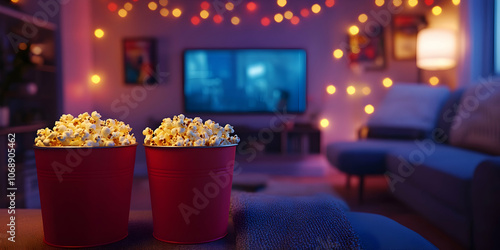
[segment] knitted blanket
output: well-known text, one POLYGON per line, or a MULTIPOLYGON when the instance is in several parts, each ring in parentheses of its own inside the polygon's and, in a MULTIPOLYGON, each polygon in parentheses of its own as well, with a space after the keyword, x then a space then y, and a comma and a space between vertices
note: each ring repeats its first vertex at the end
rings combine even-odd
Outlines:
POLYGON ((341 204, 334 197, 325 194, 312 196, 293 197, 269 195, 255 193, 234 192, 231 198, 231 213, 233 218, 236 237, 236 249, 361 249, 360 241, 346 217, 341 204))

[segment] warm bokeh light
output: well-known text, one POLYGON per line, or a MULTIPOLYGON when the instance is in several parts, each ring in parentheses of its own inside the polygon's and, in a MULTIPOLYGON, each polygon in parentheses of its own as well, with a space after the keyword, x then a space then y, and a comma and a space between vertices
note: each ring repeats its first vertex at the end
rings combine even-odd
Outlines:
POLYGON ((418 0, 408 0, 408 5, 411 7, 416 7, 414 6, 418 5, 418 0))
POLYGON ((349 86, 346 88, 346 92, 350 95, 351 95, 355 94, 356 90, 354 86, 349 86))
POLYGON ((327 86, 326 90, 328 94, 332 95, 333 94, 336 92, 336 87, 334 85, 330 85, 328 86, 327 86))
POLYGON ((201 19, 197 16, 193 16, 191 19, 191 23, 194 25, 198 25, 200 23, 201 19))
POLYGON ((225 5, 225 7, 228 11, 232 11, 234 8, 234 4, 231 2, 227 2, 225 5))
POLYGON ((133 5, 129 2, 128 2, 124 4, 124 9, 128 11, 131 11, 133 7, 133 5))
POLYGON ((31 52, 35 55, 40 55, 42 52, 43 51, 41 47, 40 46, 36 46, 32 45, 31 48, 31 52))
POLYGON ((121 9, 118 11, 118 15, 123 18, 127 16, 128 12, 124 9, 121 9))
POLYGON ((370 104, 369 104, 365 106, 364 110, 366 114, 372 114, 374 111, 374 106, 370 104))
POLYGON ((206 10, 202 10, 200 13, 200 17, 204 19, 207 19, 209 16, 209 12, 206 10))
POLYGON ((18 46, 19 49, 22 50, 26 50, 28 46, 27 45, 27 44, 23 42, 22 44, 21 42, 18 46))
POLYGON ((20 0, 11 0, 11 2, 15 4, 20 2, 18 1, 20 0))
POLYGON ((290 20, 293 25, 297 25, 300 21, 299 17, 298 16, 294 16, 290 19, 292 20, 290 20))
POLYGON ((279 13, 277 13, 276 15, 275 13, 274 20, 278 23, 279 23, 283 21, 283 15, 279 13))
POLYGON ((287 1, 285 0, 277 0, 277 5, 281 7, 284 7, 287 3, 287 1))
POLYGON ((355 25, 351 26, 349 29, 349 33, 352 35, 357 35, 359 32, 359 28, 355 25))
POLYGON ((271 20, 267 17, 263 17, 261 20, 261 24, 264 26, 266 26, 270 25, 271 20))
POLYGON ((167 17, 169 14, 169 10, 167 8, 163 8, 161 9, 160 10, 160 15, 164 16, 162 17, 167 17))
POLYGON ((168 2, 168 0, 159 0, 159 4, 164 7, 167 6, 168 2))
POLYGON ((318 4, 314 4, 313 6, 312 4, 311 11, 314 13, 319 13, 321 10, 321 6, 318 4))
POLYGON ((384 5, 385 1, 383 0, 375 0, 375 4, 380 7, 384 5))
POLYGON ((247 10, 251 12, 255 11, 257 8, 257 6, 255 2, 248 2, 246 6, 247 10))
POLYGON ((102 38, 104 35, 104 31, 101 29, 99 28, 94 31, 94 35, 98 38, 102 38))
POLYGON ((300 13, 302 17, 306 17, 310 15, 308 14, 310 14, 308 9, 304 8, 300 11, 300 13))
POLYGON ((109 11, 113 12, 117 10, 118 8, 117 4, 113 2, 109 2, 111 3, 108 3, 107 7, 109 11))
POLYGON ((325 118, 320 121, 320 126, 324 128, 328 127, 329 125, 329 120, 325 118))
POLYGON ((91 76, 91 82, 95 84, 98 84, 101 80, 100 76, 96 74, 95 74, 91 76))
POLYGON ((238 25, 240 23, 240 19, 237 17, 235 16, 231 18, 231 23, 234 25, 238 25))
POLYGON ((360 14, 358 17, 359 22, 364 23, 368 20, 368 16, 365 14, 360 14))
POLYGON ((387 88, 391 87, 393 84, 393 83, 392 79, 387 77, 388 78, 384 78, 382 82, 383 86, 387 88))
POLYGON ((435 86, 439 84, 439 78, 435 76, 433 76, 429 78, 429 83, 433 86, 435 86))
POLYGON ((429 6, 433 5, 434 1, 435 0, 424 0, 424 3, 428 6, 429 6))
POLYGON ((182 11, 178 8, 176 8, 172 10, 172 15, 175 17, 180 17, 182 13, 182 11))
POLYGON ((442 12, 442 8, 440 6, 436 6, 432 8, 432 13, 436 16, 440 15, 442 12))
POLYGON ((293 16, 293 12, 289 11, 287 11, 284 13, 284 17, 287 19, 291 19, 293 16))
POLYGON ((368 87, 363 87, 362 90, 361 90, 364 95, 369 95, 371 93, 371 89, 368 87))
POLYGON ((210 3, 206 1, 203 1, 200 5, 200 7, 204 10, 208 10, 210 7, 210 3))
POLYGON ((335 3, 335 0, 325 0, 325 6, 328 7, 333 7, 335 3))
POLYGON ((336 49, 335 51, 334 49, 333 56, 337 59, 338 59, 342 58, 343 54, 343 51, 340 49, 336 49))
POLYGON ((396 7, 398 7, 402 5, 402 0, 393 0, 393 5, 396 7))
POLYGON ((149 2, 148 4, 148 8, 153 11, 157 9, 158 7, 157 3, 152 1, 153 2, 149 2))
POLYGON ((213 17, 213 21, 218 24, 222 22, 223 21, 223 17, 220 15, 217 14, 213 17))
POLYGON ((457 6, 458 5, 459 5, 461 1, 459 0, 452 0, 452 3, 457 6))

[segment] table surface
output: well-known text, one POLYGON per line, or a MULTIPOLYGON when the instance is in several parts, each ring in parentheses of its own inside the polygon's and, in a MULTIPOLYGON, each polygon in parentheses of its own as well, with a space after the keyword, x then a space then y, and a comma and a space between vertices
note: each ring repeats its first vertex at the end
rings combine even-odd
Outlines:
MULTIPOLYGON (((228 231, 228 235, 221 239, 213 242, 201 244, 185 245, 171 244, 157 240, 152 236, 153 228, 152 215, 151 211, 135 210, 131 210, 129 218, 129 235, 124 239, 118 242, 91 249, 184 249, 235 249, 235 235, 231 219, 229 220, 228 231)), ((2 225, 0 233, 0 249, 57 249, 48 245, 43 242, 43 233, 41 213, 40 209, 16 209, 16 242, 14 243, 7 240, 7 229, 6 224, 9 223, 9 216, 6 209, 0 209, 0 224, 2 225)))

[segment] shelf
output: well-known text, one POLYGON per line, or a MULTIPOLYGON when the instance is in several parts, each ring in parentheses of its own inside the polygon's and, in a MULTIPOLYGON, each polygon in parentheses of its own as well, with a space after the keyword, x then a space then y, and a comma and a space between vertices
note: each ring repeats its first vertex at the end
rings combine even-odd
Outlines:
POLYGON ((43 28, 54 31, 57 29, 57 25, 51 22, 44 22, 43 25, 35 24, 33 20, 34 20, 34 17, 28 14, 3 6, 0 5, 0 14, 14 18, 24 22, 28 22, 37 26, 43 28))
POLYGON ((40 122, 35 124, 16 126, 0 128, 0 135, 5 135, 9 133, 26 133, 35 132, 39 129, 47 127, 48 123, 46 122, 40 122))

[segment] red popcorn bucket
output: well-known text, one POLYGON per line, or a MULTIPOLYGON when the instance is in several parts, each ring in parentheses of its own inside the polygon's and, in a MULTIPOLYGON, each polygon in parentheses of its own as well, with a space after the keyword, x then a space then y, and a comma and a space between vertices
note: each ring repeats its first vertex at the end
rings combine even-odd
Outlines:
POLYGON ((103 245, 121 240, 128 235, 128 224, 133 174, 137 144, 125 146, 102 147, 34 147, 41 206, 44 235, 44 242, 49 245, 60 247, 87 247, 103 245))
POLYGON ((232 180, 235 157, 236 145, 213 147, 183 147, 145 146, 152 206, 153 224, 153 236, 159 240, 172 243, 191 244, 209 242, 222 238, 227 234, 232 180))

